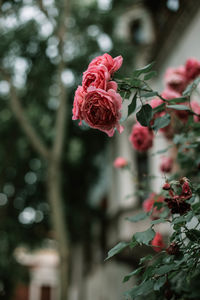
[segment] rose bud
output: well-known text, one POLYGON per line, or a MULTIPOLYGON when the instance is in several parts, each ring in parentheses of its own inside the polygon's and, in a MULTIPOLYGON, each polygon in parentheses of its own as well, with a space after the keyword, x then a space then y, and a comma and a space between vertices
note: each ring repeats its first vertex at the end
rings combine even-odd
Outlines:
POLYGON ((170 190, 171 187, 169 183, 167 182, 163 185, 162 189, 165 190, 170 190))
POLYGON ((113 164, 115 168, 123 168, 127 166, 128 164, 127 160, 125 158, 121 157, 117 157, 114 162, 113 164))

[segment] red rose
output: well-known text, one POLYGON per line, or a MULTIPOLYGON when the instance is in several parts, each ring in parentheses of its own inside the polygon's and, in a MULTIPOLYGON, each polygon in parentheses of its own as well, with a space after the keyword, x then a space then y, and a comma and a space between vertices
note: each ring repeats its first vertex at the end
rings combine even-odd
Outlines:
POLYGON ((150 212, 153 208, 153 211, 151 217, 153 219, 154 219, 158 218, 159 214, 162 210, 163 209, 158 209, 157 207, 153 207, 154 205, 154 203, 164 202, 164 197, 160 195, 154 194, 156 193, 151 193, 149 197, 149 198, 146 199, 143 203, 143 210, 146 212, 150 212))
POLYGON ((134 125, 133 126, 132 131, 130 136, 129 139, 132 144, 133 148, 134 148, 137 150, 142 152, 147 150, 152 147, 153 141, 153 132, 146 127, 141 126, 138 122, 134 125))
POLYGON ((122 100, 121 96, 114 90, 105 91, 105 90, 93 87, 89 87, 85 94, 84 99, 81 106, 81 114, 80 112, 81 119, 85 121, 90 127, 95 128, 107 133, 109 137, 113 136, 115 128, 121 133, 123 131, 123 127, 119 123, 121 116, 120 109, 121 111, 122 100))
POLYGON ((194 58, 191 58, 187 60, 185 66, 186 75, 188 80, 193 80, 198 76, 200 75, 200 61, 198 61, 198 60, 194 58))
POLYGON ((157 232, 154 238, 151 242, 152 247, 153 246, 157 246, 152 248, 157 252, 163 251, 162 250, 164 247, 165 249, 165 244, 164 244, 162 235, 158 232, 157 232))

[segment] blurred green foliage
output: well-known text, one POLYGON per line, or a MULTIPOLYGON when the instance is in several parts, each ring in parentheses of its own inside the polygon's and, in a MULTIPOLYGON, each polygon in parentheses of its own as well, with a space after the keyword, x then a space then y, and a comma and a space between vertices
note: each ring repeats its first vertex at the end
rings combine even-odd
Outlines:
MULTIPOLYGON (((103 210, 101 204, 94 206, 88 200, 89 193, 94 185, 98 183, 100 171, 107 162, 106 155, 108 138, 105 134, 99 131, 90 130, 86 127, 80 128, 77 123, 71 121, 72 114, 71 112, 74 92, 81 80, 80 74, 86 69, 90 60, 94 57, 108 51, 113 56, 121 54, 125 59, 125 66, 133 60, 134 47, 131 43, 120 42, 114 29, 119 15, 122 11, 123 3, 107 10, 101 10, 95 0, 86 5, 76 0, 72 5, 72 9, 69 21, 69 30, 65 43, 64 59, 66 63, 66 72, 64 78, 67 85, 69 104, 66 142, 62 166, 63 191, 65 202, 65 212, 72 242, 84 242, 89 249, 89 243, 92 237, 92 224, 101 217, 103 210), (99 37, 107 38, 107 50, 100 41, 99 37)), ((21 245, 36 247, 41 244, 47 238, 51 238, 49 215, 49 206, 46 201, 45 186, 45 177, 46 165, 34 151, 27 140, 9 108, 9 87, 7 82, 0 76, 0 135, 1 139, 0 156, 0 292, 1 299, 8 299, 12 290, 11 284, 16 282, 16 278, 20 280, 15 261, 12 256, 15 248, 21 245), (12 272, 13 268, 17 272, 12 272)), ((13 80, 26 113, 28 119, 45 142, 50 146, 54 135, 55 112, 58 106, 59 87, 56 82, 56 70, 59 59, 57 52, 58 42, 53 32, 52 24, 59 21, 59 1, 50 1, 46 8, 52 20, 48 21, 37 5, 39 1, 2 1, 0 19, 2 26, 0 41, 0 66, 13 74, 13 80)))

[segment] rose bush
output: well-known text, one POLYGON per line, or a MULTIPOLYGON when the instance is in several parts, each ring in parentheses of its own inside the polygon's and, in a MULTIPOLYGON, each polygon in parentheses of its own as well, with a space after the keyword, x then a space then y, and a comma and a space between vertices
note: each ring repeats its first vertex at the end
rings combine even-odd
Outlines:
MULTIPOLYGON (((200 260, 199 256, 200 244, 200 155, 200 141, 199 137, 200 127, 200 106, 198 102, 191 99, 200 82, 200 62, 193 58, 187 60, 185 65, 175 68, 169 68, 164 77, 165 87, 162 93, 152 90, 147 81, 156 74, 152 70, 153 64, 148 65, 141 69, 135 70, 130 78, 123 80, 118 80, 118 86, 112 77, 115 71, 121 66, 122 60, 120 56, 114 59, 106 54, 91 61, 91 66, 105 66, 110 77, 104 74, 104 80, 99 79, 103 75, 89 74, 86 88, 78 87, 75 95, 73 111, 73 118, 86 121, 91 128, 96 128, 105 132, 111 137, 114 133, 115 127, 120 133, 122 130, 120 122, 122 101, 121 97, 133 99, 128 107, 127 118, 136 110, 136 122, 133 126, 131 134, 129 139, 135 150, 144 152, 151 148, 155 136, 154 132, 160 131, 176 149, 176 156, 173 160, 169 157, 163 158, 160 168, 163 173, 171 172, 175 163, 176 174, 172 174, 167 178, 165 173, 165 181, 159 195, 152 193, 143 203, 143 212, 127 219, 131 222, 136 222, 146 219, 150 221, 150 228, 142 232, 136 232, 129 242, 120 242, 108 252, 107 260, 129 246, 132 252, 134 248, 144 245, 149 247, 151 253, 144 257, 140 257, 139 267, 123 278, 126 283, 132 276, 136 276, 137 284, 130 290, 125 293, 125 299, 173 299, 186 300, 191 299, 198 300, 200 293, 200 260), (165 223, 171 225, 172 233, 167 237, 163 237, 161 233, 154 230, 159 223, 165 223), (138 99, 142 106, 136 105, 138 99), (103 84, 100 89, 97 84, 103 84), (113 86, 110 90, 108 85, 113 86), (121 95, 117 93, 117 88, 121 95), (152 252, 157 253, 152 256, 152 252)), ((115 168, 122 168, 127 164, 121 158, 115 161, 115 168)))

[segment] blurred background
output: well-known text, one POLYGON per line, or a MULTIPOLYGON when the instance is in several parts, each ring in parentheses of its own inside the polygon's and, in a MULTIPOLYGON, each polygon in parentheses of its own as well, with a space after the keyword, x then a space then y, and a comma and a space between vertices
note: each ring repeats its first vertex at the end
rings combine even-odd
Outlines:
POLYGON ((124 61, 118 76, 127 76, 137 67, 141 67, 154 60, 158 76, 152 83, 153 87, 161 91, 163 74, 168 66, 177 66, 183 64, 188 57, 200 58, 200 1, 172 0, 120 0, 66 0, 0 0, 0 135, 1 139, 0 156, 0 299, 25 300, 55 300, 62 299, 77 300, 123 300, 123 291, 128 289, 134 282, 122 283, 123 276, 132 271, 137 263, 140 253, 123 253, 110 262, 104 262, 108 250, 121 240, 127 241, 135 231, 141 230, 123 219, 139 210, 144 196, 138 193, 132 177, 127 171, 114 170, 112 163, 117 156, 123 156, 131 162, 134 169, 134 174, 139 182, 143 174, 155 174, 159 179, 154 179, 153 188, 156 193, 163 179, 159 176, 158 157, 151 155, 166 143, 160 138, 149 155, 145 154, 136 154, 129 143, 128 138, 134 119, 128 120, 124 133, 116 135, 111 139, 101 132, 84 126, 80 127, 77 121, 72 121, 72 107, 75 90, 81 82, 83 73, 93 58, 106 52, 113 56, 123 55, 124 61))

